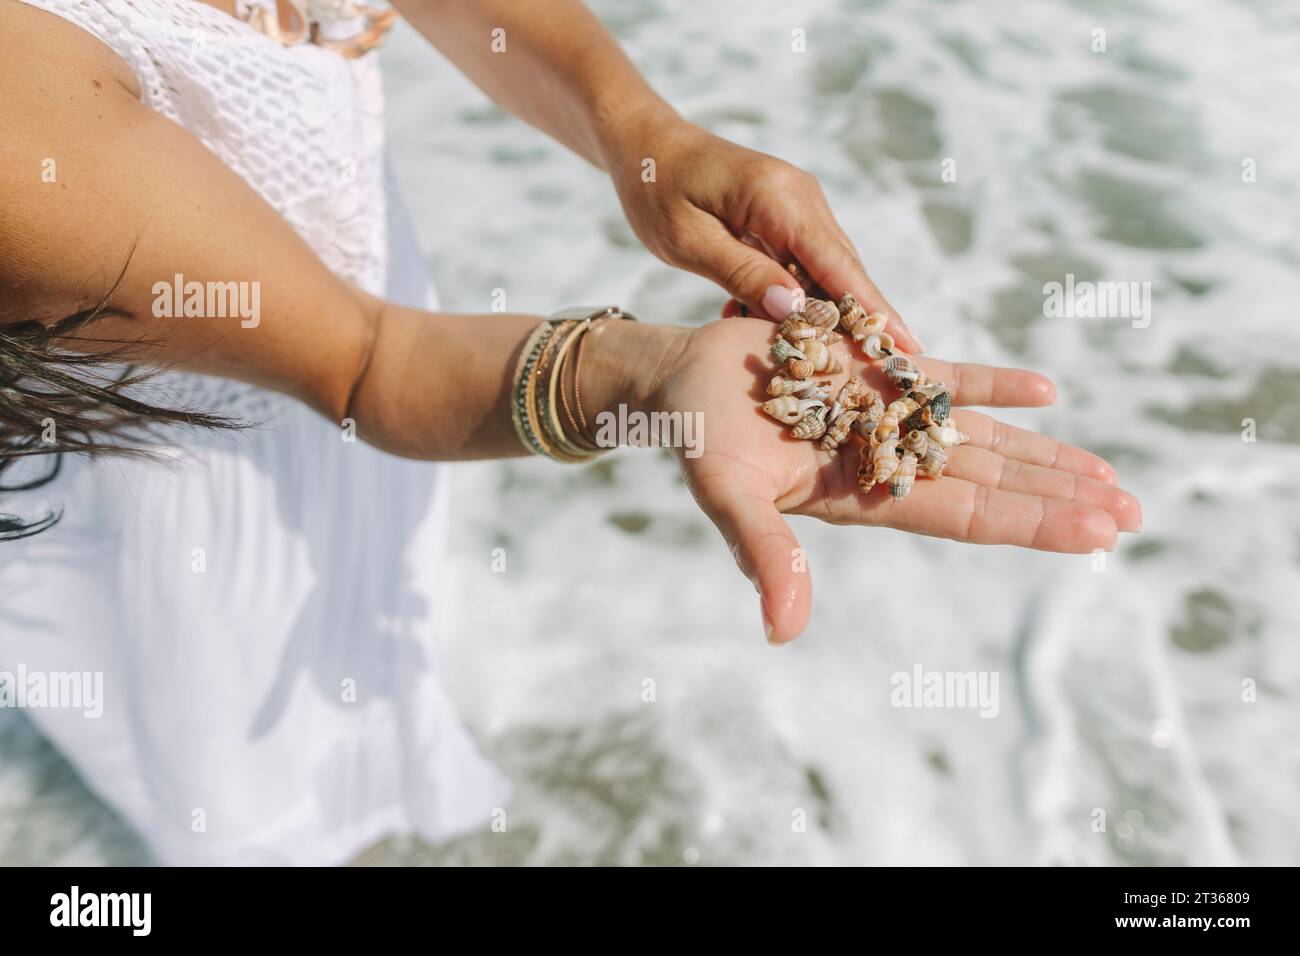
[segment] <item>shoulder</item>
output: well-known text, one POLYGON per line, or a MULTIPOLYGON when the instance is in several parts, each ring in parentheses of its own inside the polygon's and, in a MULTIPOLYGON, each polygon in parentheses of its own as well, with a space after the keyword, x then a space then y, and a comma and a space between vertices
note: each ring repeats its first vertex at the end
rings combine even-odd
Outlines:
POLYGON ((87 27, 76 22, 73 12, 79 5, 71 3, 51 3, 53 9, 68 8, 68 16, 16 0, 0 0, 0 48, 6 52, 0 59, 0 97, 7 105, 36 100, 56 89, 63 93, 65 83, 78 83, 93 90, 110 83, 125 90, 138 99, 141 94, 138 82, 128 65, 114 50, 87 27))

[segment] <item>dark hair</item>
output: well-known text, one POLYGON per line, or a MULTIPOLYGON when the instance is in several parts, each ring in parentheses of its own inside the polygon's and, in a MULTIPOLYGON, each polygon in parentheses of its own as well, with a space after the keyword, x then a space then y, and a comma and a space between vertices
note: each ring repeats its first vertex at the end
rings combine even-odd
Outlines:
MULTIPOLYGON (((59 474, 63 453, 108 454, 149 457, 147 441, 156 426, 178 424, 216 429, 238 427, 234 420, 202 412, 157 407, 129 394, 153 373, 126 363, 149 342, 96 338, 82 334, 88 325, 104 315, 124 315, 108 306, 108 296, 97 305, 48 324, 29 319, 5 325, 0 315, 0 492, 26 491, 48 484, 59 474), (3 484, 4 473, 19 460, 33 456, 53 456, 51 468, 42 476, 14 485, 3 484)), ((0 511, 0 541, 25 538, 50 528, 63 516, 60 508, 32 521, 0 511)))

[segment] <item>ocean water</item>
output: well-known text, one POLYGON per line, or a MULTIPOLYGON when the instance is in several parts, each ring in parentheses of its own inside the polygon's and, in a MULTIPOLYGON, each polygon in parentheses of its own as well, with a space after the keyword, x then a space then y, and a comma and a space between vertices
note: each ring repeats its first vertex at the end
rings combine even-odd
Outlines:
MULTIPOLYGON (((755 596, 662 451, 626 449, 578 470, 530 460, 459 467, 446 648, 452 691, 481 746, 514 780, 506 833, 478 832, 441 846, 394 838, 362 854, 363 864, 588 863, 1171 864, 1300 863, 1300 609, 1300 329, 1291 316, 1300 295, 1300 10, 1288 2, 1045 2, 608 0, 594 4, 656 86, 696 123, 814 171, 877 281, 938 356, 1039 368, 1061 385, 1056 407, 1001 416, 1107 454, 1145 507, 1145 529, 1104 559, 992 549, 793 519, 814 576, 817 606, 805 636, 779 651, 764 644, 755 596), (1150 321, 1044 317, 1044 285, 1077 280, 1151 283, 1150 321), (893 706, 891 678, 915 670, 998 675, 998 713, 893 706)), ((573 302, 620 301, 646 320, 695 326, 715 316, 724 296, 704 280, 668 269, 638 246, 603 175, 502 113, 405 28, 383 52, 395 164, 445 307, 486 312, 500 287, 511 310, 545 312, 573 302)), ((0 710, 0 861, 133 862, 146 859, 139 843, 14 711, 0 710)))

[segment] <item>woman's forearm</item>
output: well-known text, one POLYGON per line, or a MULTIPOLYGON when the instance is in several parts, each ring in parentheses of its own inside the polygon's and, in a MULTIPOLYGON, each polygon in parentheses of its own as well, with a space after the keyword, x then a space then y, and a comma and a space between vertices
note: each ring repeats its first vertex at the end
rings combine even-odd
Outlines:
MULTIPOLYGON (((512 427, 513 375, 522 345, 541 319, 525 315, 469 315, 435 314, 383 304, 371 353, 356 385, 346 414, 355 421, 358 438, 398 455, 429 460, 458 460, 504 457, 526 453, 512 427)), ((596 322, 581 350, 582 402, 588 419, 624 405, 628 411, 652 411, 661 368, 681 345, 687 331, 620 320, 596 322)))
POLYGON ((651 88, 606 29, 580 0, 546 0, 545 4, 513 0, 396 0, 395 5, 407 20, 499 105, 551 136, 598 167, 609 168, 611 156, 648 124, 673 120, 677 114, 651 88))

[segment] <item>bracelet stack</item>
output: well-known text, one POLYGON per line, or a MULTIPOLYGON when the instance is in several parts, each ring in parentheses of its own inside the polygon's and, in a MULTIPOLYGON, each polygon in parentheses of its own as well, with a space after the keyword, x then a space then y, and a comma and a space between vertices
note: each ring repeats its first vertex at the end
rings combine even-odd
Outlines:
POLYGON ((614 306, 595 310, 583 308, 564 311, 539 324, 525 342, 514 373, 512 392, 512 420, 521 443, 532 452, 565 463, 578 463, 590 460, 605 450, 587 437, 588 425, 581 401, 581 355, 583 340, 595 323, 609 319, 634 319, 614 306))

